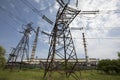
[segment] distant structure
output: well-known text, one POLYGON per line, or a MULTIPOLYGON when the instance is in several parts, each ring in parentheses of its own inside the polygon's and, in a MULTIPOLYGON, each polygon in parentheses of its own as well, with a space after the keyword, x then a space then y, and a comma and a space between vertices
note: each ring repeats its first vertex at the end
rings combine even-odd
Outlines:
MULTIPOLYGON (((87 68, 86 63, 86 58, 78 58, 78 64, 77 62, 75 70, 79 70, 78 71, 81 69, 83 70, 90 69, 96 69, 99 59, 95 58, 89 58, 89 68, 87 68)), ((48 60, 48 63, 46 58, 36 58, 38 59, 35 59, 32 61, 33 62, 29 64, 29 66, 34 67, 36 67, 44 69, 45 68, 47 64, 51 62, 51 60, 48 60)), ((60 67, 56 68, 59 70, 62 70, 60 69, 64 66, 62 65, 61 64, 66 60, 62 59, 55 59, 54 64, 55 64, 60 67)), ((70 64, 74 64, 76 61, 77 60, 71 59, 70 59, 68 63, 70 64)), ((24 60, 24 63, 28 64, 28 61, 26 60, 24 60)))
POLYGON ((23 37, 22 38, 16 47, 15 49, 14 47, 8 58, 7 64, 6 65, 6 69, 7 67, 12 68, 16 66, 19 66, 21 70, 22 65, 24 64, 23 60, 26 59, 27 59, 28 62, 29 60, 29 37, 31 33, 31 31, 36 31, 31 27, 32 23, 30 23, 26 25, 26 29, 25 27, 23 32, 20 33, 23 33, 23 37))

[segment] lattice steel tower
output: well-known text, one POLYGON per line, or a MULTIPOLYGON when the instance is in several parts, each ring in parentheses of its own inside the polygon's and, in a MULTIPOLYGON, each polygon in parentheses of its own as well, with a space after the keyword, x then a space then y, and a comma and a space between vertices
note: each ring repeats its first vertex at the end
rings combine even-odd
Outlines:
MULTIPOLYGON (((75 73, 75 69, 76 65, 78 62, 78 61, 75 49, 73 42, 72 36, 71 33, 69 26, 70 24, 79 13, 80 11, 77 10, 68 6, 68 4, 64 5, 63 3, 63 6, 59 8, 57 15, 55 24, 51 34, 51 40, 49 50, 47 61, 44 74, 43 79, 44 80, 56 80, 58 79, 54 79, 53 76, 54 74, 53 73, 54 71, 58 71, 61 75, 62 74, 61 78, 62 80, 64 75, 65 77, 65 79, 70 79, 68 78, 72 77, 72 80, 80 80, 79 76, 75 73), (61 59, 61 62, 60 63, 55 60, 57 59, 61 59), (72 59, 75 62, 71 63, 72 59), (62 70, 59 70, 60 69, 62 70)), ((60 76, 59 79, 60 80, 60 76)))
POLYGON ((38 40, 39 32, 39 28, 41 27, 38 27, 36 31, 36 35, 34 41, 32 51, 30 61, 32 63, 34 63, 34 58, 36 50, 38 40))
POLYGON ((26 25, 26 27, 23 32, 20 33, 23 33, 23 37, 22 38, 16 47, 17 48, 13 48, 12 52, 10 53, 7 63, 7 65, 5 66, 13 68, 15 66, 19 66, 20 68, 21 69, 23 62, 24 59, 28 59, 26 60, 29 61, 29 38, 31 31, 35 30, 31 27, 32 23, 30 23, 26 25))

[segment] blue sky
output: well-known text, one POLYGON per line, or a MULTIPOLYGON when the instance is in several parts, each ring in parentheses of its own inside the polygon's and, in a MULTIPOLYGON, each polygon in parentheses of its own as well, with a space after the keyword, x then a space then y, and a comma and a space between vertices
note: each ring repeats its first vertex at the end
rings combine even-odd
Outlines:
MULTIPOLYGON (((120 9, 119 11, 120 5, 120 1, 118 0, 79 0, 78 6, 77 9, 82 10, 100 10, 99 14, 93 15, 78 15, 75 20, 71 23, 70 27, 84 27, 85 29, 81 31, 78 30, 78 31, 71 30, 73 38, 77 38, 78 39, 74 39, 75 47, 79 58, 84 58, 84 51, 82 39, 82 32, 85 32, 87 40, 87 44, 88 52, 89 57, 95 58, 99 58, 103 59, 106 58, 110 58, 112 59, 117 58, 117 52, 120 51, 120 9), (117 12, 116 14, 115 10, 119 10, 117 12), (88 39, 90 38, 97 38, 95 39, 88 39), (104 39, 106 38, 112 38, 110 39, 104 39)), ((45 21, 29 7, 24 4, 22 0, 0 0, 0 25, 1 23, 0 30, 0 45, 2 45, 7 50, 7 54, 9 54, 11 50, 11 47, 16 47, 22 36, 22 34, 18 32, 20 31, 24 31, 22 29, 22 25, 24 28, 26 24, 30 22, 33 22, 33 28, 35 28, 39 26, 41 31, 51 32, 53 25, 51 25, 45 21)), ((59 7, 59 4, 57 4, 56 0, 26 0, 28 1, 38 10, 40 11, 39 15, 45 15, 51 20, 55 23, 56 13, 59 7)), ((40 33, 39 34, 39 38, 37 48, 36 56, 38 56, 38 58, 46 58, 48 53, 49 45, 48 41, 48 37, 40 33)), ((32 47, 33 41, 35 36, 33 32, 30 37, 30 47, 32 47)), ((74 5, 72 4, 71 4, 72 6, 74 5)))

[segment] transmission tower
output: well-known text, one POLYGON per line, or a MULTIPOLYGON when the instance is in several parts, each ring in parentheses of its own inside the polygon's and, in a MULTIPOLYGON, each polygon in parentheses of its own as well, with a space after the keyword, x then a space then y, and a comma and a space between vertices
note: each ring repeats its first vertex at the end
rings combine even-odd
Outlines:
POLYGON ((22 64, 24 64, 23 60, 26 59, 27 59, 28 62, 29 60, 29 38, 31 31, 33 31, 35 30, 31 27, 32 23, 30 23, 26 25, 26 27, 23 32, 20 33, 23 33, 23 37, 22 38, 16 47, 17 48, 13 48, 13 49, 9 56, 6 67, 9 68, 9 67, 12 68, 16 66, 19 66, 21 70, 22 64))
POLYGON ((57 15, 56 21, 50 37, 51 40, 49 50, 48 56, 47 60, 44 74, 43 79, 46 80, 57 80, 55 79, 54 79, 52 74, 54 71, 58 71, 60 74, 64 74, 62 76, 66 75, 64 76, 66 77, 64 78, 69 79, 69 77, 72 77, 73 80, 75 79, 76 80, 80 80, 79 76, 75 73, 75 69, 76 65, 78 62, 78 61, 75 49, 72 38, 71 32, 69 26, 69 25, 79 13, 80 11, 77 10, 70 7, 66 4, 66 5, 59 8, 57 15), (62 61, 60 63, 56 62, 56 59, 62 59, 62 61), (74 62, 72 63, 69 61, 74 60, 74 62), (59 71, 59 70, 62 66, 62 70, 59 71))
POLYGON ((87 67, 90 66, 89 62, 89 58, 87 52, 87 47, 85 35, 86 34, 82 33, 83 38, 83 42, 85 54, 86 64, 87 67))
POLYGON ((38 40, 39 31, 39 27, 38 26, 36 34, 33 45, 31 56, 30 61, 33 62, 34 60, 35 53, 38 40))

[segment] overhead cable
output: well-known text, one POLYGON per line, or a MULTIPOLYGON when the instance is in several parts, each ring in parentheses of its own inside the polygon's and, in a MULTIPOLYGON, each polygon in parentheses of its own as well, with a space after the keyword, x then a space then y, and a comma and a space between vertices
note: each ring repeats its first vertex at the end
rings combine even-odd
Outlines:
POLYGON ((39 15, 41 18, 42 16, 42 20, 43 19, 50 24, 53 25, 53 23, 48 17, 43 14, 30 3, 29 1, 25 0, 21 0, 25 5, 31 9, 32 9, 32 11, 39 15))
POLYGON ((8 14, 8 16, 12 17, 14 20, 14 18, 22 22, 23 23, 27 22, 23 20, 17 16, 16 16, 12 13, 5 9, 4 7, 0 6, 0 9, 8 14))

